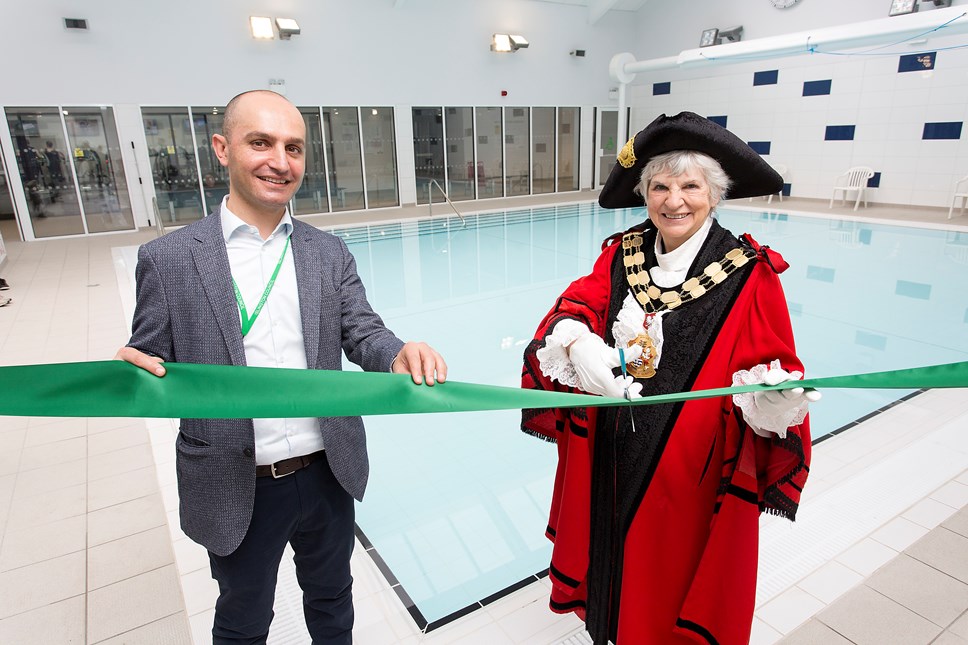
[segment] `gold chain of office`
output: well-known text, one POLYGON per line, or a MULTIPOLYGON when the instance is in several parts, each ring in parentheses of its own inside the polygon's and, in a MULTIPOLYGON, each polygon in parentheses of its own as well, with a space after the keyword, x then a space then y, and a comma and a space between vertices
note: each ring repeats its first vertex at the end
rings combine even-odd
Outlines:
POLYGON ((678 290, 662 290, 651 282, 648 270, 643 267, 645 255, 642 250, 643 238, 640 232, 632 232, 624 235, 622 239, 623 257, 627 281, 636 298, 647 314, 653 314, 667 309, 671 311, 686 303, 697 299, 722 282, 731 274, 756 257, 755 251, 749 247, 731 249, 720 261, 710 263, 701 273, 686 280, 678 290))

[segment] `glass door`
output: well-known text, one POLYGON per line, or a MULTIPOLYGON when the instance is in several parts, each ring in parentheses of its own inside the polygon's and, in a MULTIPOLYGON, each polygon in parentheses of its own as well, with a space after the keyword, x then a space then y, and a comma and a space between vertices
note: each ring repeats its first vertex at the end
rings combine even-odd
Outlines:
POLYGON ((618 109, 600 108, 597 110, 596 137, 597 163, 595 168, 596 172, 596 185, 599 187, 603 186, 617 158, 618 130, 618 109))
MULTIPOLYGON (((92 233, 112 231, 135 230, 135 225, 121 155, 121 148, 112 108, 102 106, 93 108, 75 107, 64 107, 63 114, 71 152, 70 157, 73 165, 88 232, 92 233)), ((48 162, 48 171, 58 184, 63 182, 65 159, 60 151, 49 148, 44 152, 48 162)))
POLYGON ((59 108, 53 107, 40 108, 6 108, 8 125, 15 149, 16 163, 27 200, 28 217, 34 237, 38 238, 86 233, 71 166, 68 162, 68 146, 59 108))
POLYGON ((201 219, 205 214, 201 201, 190 117, 187 108, 145 108, 141 109, 153 181, 160 218, 168 225, 182 225, 201 219))
POLYGON ((301 215, 324 213, 329 211, 327 197, 325 163, 323 149, 324 140, 319 109, 315 108, 304 107, 299 109, 305 121, 307 130, 307 138, 305 152, 305 174, 303 182, 293 199, 294 214, 301 215))
POLYGON ((196 151, 204 198, 206 216, 221 204, 223 197, 229 192, 229 179, 227 169, 222 166, 214 152, 212 145, 212 135, 222 133, 224 118, 224 108, 216 106, 191 107, 192 121, 195 137, 194 143, 196 151))
POLYGON ((363 172, 358 111, 356 107, 322 107, 323 129, 326 138, 325 151, 332 211, 356 210, 365 208, 363 182, 363 172))
POLYGON ((440 191, 432 189, 432 181, 436 180, 439 186, 445 186, 445 161, 444 134, 442 110, 440 107, 413 107, 412 112, 413 144, 414 153, 415 183, 417 194, 417 204, 425 204, 432 200, 436 202, 444 202, 444 196, 440 191))

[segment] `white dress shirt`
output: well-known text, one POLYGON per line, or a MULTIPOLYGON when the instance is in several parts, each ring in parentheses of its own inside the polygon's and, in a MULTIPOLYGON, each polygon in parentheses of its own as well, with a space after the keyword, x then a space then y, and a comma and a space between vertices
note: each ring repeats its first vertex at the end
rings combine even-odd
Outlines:
MULTIPOLYGON (((306 369, 307 365, 292 245, 290 244, 269 297, 249 332, 243 339, 247 366, 306 369)), ((226 196, 221 205, 221 224, 232 276, 238 286, 249 316, 254 312, 273 273, 293 228, 291 217, 287 211, 268 239, 263 240, 256 227, 245 223, 228 209, 226 196)), ((310 454, 324 448, 317 418, 254 419, 256 465, 268 465, 287 458, 310 454)))

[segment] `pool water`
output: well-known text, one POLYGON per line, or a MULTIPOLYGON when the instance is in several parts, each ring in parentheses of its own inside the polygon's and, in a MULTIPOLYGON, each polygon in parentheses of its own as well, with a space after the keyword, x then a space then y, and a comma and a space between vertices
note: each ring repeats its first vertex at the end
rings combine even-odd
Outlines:
MULTIPOLYGON (((518 411, 367 417, 371 478, 365 501, 358 506, 357 525, 390 574, 418 622, 441 622, 549 566, 550 544, 544 536, 555 466, 555 446, 520 433, 518 411)), ((466 226, 455 217, 335 230, 353 251, 371 303, 400 338, 427 341, 446 357, 451 380, 518 387, 522 353, 540 320, 571 280, 589 272, 604 238, 646 218, 645 209, 605 210, 589 203, 466 215, 466 226)), ((792 267, 780 276, 789 303, 799 354, 810 378, 886 370, 966 360, 968 353, 966 285, 968 281, 968 234, 769 212, 720 209, 719 222, 736 234, 745 232, 781 253, 792 267)), ((828 390, 810 412, 814 439, 831 433, 907 395, 910 391, 828 390)))

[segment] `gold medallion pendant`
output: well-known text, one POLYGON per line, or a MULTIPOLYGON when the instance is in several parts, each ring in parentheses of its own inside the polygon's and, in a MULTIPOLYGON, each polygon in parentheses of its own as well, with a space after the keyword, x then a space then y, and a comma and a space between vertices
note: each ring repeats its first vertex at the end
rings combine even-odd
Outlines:
POLYGON ((646 333, 638 335, 629 342, 628 346, 638 345, 642 347, 642 353, 641 357, 629 363, 626 370, 634 377, 646 379, 652 377, 656 374, 655 361, 657 354, 653 339, 646 333))

